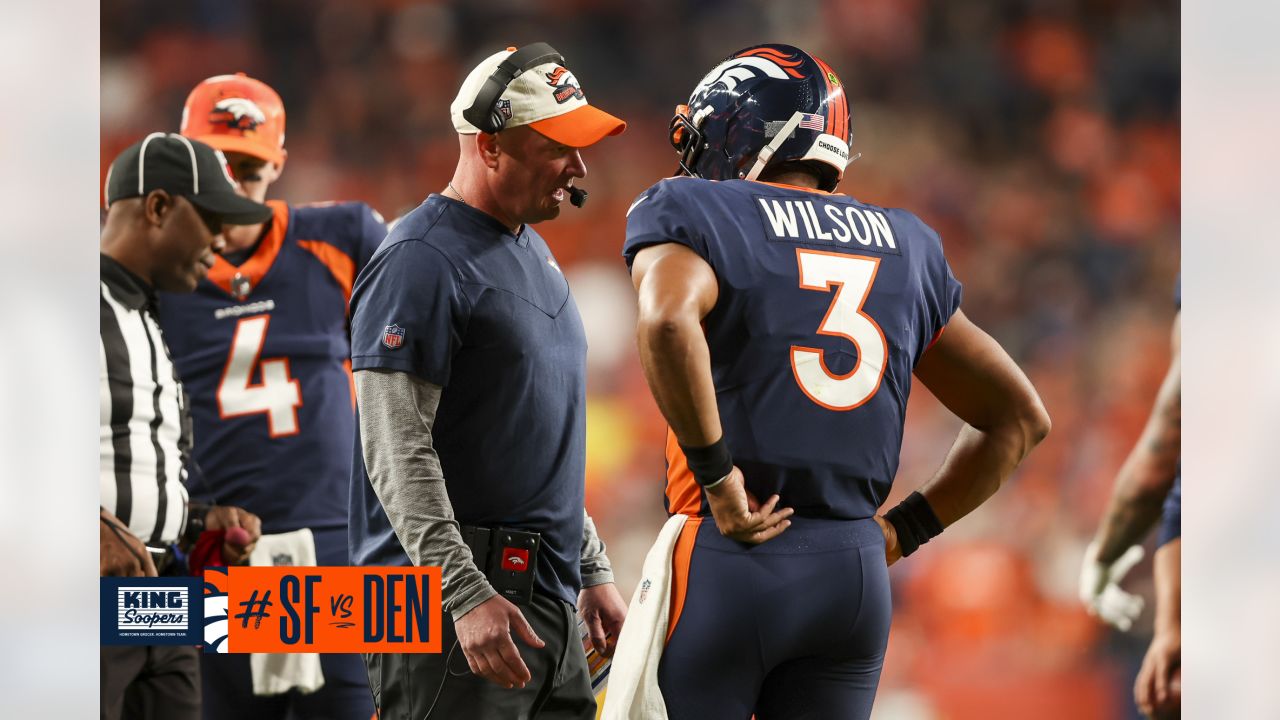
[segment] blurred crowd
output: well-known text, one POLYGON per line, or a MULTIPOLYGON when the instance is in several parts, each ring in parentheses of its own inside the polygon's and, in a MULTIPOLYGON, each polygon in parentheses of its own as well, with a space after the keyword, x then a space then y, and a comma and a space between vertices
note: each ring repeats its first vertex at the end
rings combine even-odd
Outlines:
MULTIPOLYGON (((509 45, 547 40, 568 58, 590 101, 629 121, 628 131, 587 151, 589 203, 540 228, 564 267, 584 316, 589 342, 588 505, 610 550, 623 594, 630 597, 645 552, 662 522, 663 424, 641 374, 633 343, 634 293, 620 255, 627 207, 641 191, 676 167, 665 133, 671 112, 710 67, 733 50, 762 42, 791 42, 821 57, 839 72, 851 103, 855 161, 839 189, 868 203, 909 208, 938 230, 964 294, 963 309, 1021 362, 1053 415, 1054 432, 995 499, 893 570, 895 617, 876 716, 884 718, 1121 718, 1133 716, 1130 687, 1149 634, 1150 616, 1130 635, 1117 635, 1086 615, 1074 596, 1080 559, 1108 498, 1112 478, 1141 428, 1167 363, 1174 284, 1179 271, 1179 11, 1176 3, 1145 0, 995 0, 981 4, 914 0, 632 0, 493 0, 483 3, 394 0, 196 0, 116 0, 102 5, 101 127, 103 175, 110 158, 150 130, 176 130, 186 92, 206 76, 242 70, 275 86, 288 108, 287 165, 273 195, 291 202, 359 199, 394 218, 443 188, 458 154, 447 108, 465 72, 480 58, 509 45)), ((900 474, 891 504, 925 480, 949 448, 959 423, 918 385, 909 407, 900 474)), ((1150 595, 1145 565, 1129 585, 1150 595)))

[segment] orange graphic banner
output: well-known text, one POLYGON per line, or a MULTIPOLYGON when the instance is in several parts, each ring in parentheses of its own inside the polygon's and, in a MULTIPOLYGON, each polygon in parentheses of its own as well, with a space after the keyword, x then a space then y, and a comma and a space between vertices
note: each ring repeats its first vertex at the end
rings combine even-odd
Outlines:
POLYGON ((283 653, 310 652, 333 653, 439 653, 441 649, 441 570, 437 567, 230 567, 216 582, 225 589, 227 633, 225 652, 237 653, 254 652, 283 653))

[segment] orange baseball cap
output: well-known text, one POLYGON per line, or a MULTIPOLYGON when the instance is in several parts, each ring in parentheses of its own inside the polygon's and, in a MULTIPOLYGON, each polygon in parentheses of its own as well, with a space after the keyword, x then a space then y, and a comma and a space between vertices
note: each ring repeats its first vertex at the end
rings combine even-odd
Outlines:
MULTIPOLYGON (((626 127, 626 122, 588 103, 575 75, 565 67, 554 61, 524 71, 511 80, 491 111, 502 119, 502 127, 529 126, 543 135, 567 146, 581 148, 591 146, 605 137, 622 133, 626 127)), ((473 103, 502 61, 515 52, 516 48, 510 47, 486 58, 469 73, 451 105, 451 117, 458 134, 474 134, 481 131, 463 115, 473 103)))
POLYGON ((285 110, 279 95, 267 84, 241 73, 211 77, 201 82, 190 93, 184 106, 180 129, 182 135, 205 143, 221 151, 245 153, 279 165, 284 162, 285 110))

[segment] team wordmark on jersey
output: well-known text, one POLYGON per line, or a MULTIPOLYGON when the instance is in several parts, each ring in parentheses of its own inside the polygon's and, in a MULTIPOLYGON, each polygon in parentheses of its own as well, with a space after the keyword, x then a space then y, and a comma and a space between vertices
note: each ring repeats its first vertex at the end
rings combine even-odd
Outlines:
POLYGON ((277 307, 273 299, 268 299, 243 305, 237 305, 215 309, 214 314, 215 319, 224 319, 230 317, 238 317, 249 314, 258 314, 272 311, 277 307))
POLYGON ((755 196, 755 202, 768 237, 773 240, 855 246, 862 249, 891 254, 901 254, 891 224, 881 211, 843 203, 830 202, 819 199, 798 199, 778 197, 755 196))

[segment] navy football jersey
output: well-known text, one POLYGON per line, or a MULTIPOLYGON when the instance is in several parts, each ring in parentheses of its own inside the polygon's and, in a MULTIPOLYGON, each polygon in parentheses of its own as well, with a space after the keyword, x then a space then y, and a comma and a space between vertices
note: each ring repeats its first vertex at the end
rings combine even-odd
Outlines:
MULTIPOLYGON (((847 196, 766 183, 736 180, 717 182, 681 177, 662 180, 638 197, 629 214, 624 254, 629 267, 639 249, 671 241, 689 247, 711 265, 720 284, 717 304, 704 320, 720 416, 726 442, 750 489, 760 499, 779 492, 782 504, 810 517, 863 518, 873 515, 886 498, 897 468, 913 368, 959 307, 961 290, 944 257, 939 236, 912 213, 865 204, 847 196)), ((709 509, 669 431, 667 505, 670 513, 709 514, 709 509)))
POLYGON ((159 302, 161 322, 176 367, 188 394, 194 426, 194 464, 187 476, 193 498, 240 506, 261 516, 264 532, 345 526, 354 421, 354 394, 350 368, 347 309, 355 277, 385 236, 385 226, 376 212, 363 203, 340 203, 290 207, 283 202, 268 201, 274 213, 265 236, 254 252, 237 267, 221 257, 192 294, 164 294, 159 302))
MULTIPOLYGON (((355 371, 381 369, 408 373, 443 389, 430 438, 441 464, 449 501, 459 524, 519 529, 541 534, 535 581, 539 591, 574 605, 581 585, 580 564, 585 486, 587 338, 568 283, 543 238, 527 224, 516 235, 490 215, 443 195, 433 194, 399 222, 356 283, 352 304, 352 356, 355 371)), ((347 445, 352 459, 349 532, 353 565, 407 565, 411 563, 369 478, 359 437, 347 445)))

